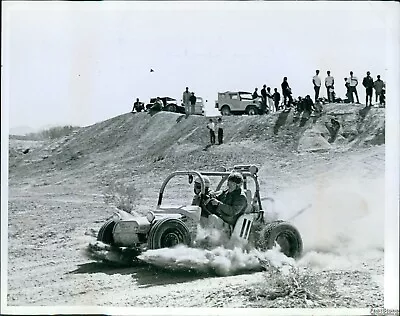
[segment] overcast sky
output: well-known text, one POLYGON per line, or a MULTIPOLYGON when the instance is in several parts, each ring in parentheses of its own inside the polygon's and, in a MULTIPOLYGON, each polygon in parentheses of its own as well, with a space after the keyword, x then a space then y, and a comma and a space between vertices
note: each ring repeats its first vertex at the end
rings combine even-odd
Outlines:
MULTIPOLYGON (((247 90, 252 92, 256 86, 260 89, 264 83, 272 88, 280 86, 283 76, 287 76, 295 96, 313 94, 311 79, 316 69, 320 69, 323 80, 328 69, 336 79, 336 92, 340 98, 344 96, 344 79, 351 69, 360 80, 369 69, 373 77, 380 73, 384 81, 391 64, 386 55, 393 44, 388 37, 387 17, 393 9, 393 3, 377 2, 273 2, 189 2, 185 3, 143 2, 35 2, 3 3, 3 90, 7 92, 2 102, 9 109, 9 127, 26 126, 37 128, 49 125, 70 124, 84 126, 130 111, 136 96, 147 103, 152 96, 170 96, 180 100, 185 87, 208 100, 208 105, 213 107, 218 92, 229 90, 247 90)), ((360 101, 364 101, 364 88, 359 86, 360 101)), ((326 90, 322 89, 322 96, 326 96, 326 90)))

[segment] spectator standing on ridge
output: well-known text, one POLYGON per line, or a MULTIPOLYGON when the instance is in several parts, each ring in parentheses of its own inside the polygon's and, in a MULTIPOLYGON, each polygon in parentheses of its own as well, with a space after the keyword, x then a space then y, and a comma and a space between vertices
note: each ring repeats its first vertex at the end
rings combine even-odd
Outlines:
POLYGON ((277 90, 277 88, 274 88, 274 91, 273 98, 276 111, 280 110, 279 109, 280 95, 280 94, 277 90))
POLYGON ((377 75, 377 79, 374 83, 374 86, 376 98, 376 102, 378 102, 378 97, 380 101, 380 97, 385 86, 384 82, 380 79, 380 75, 377 75))
POLYGON ((269 110, 271 113, 274 112, 274 107, 273 96, 271 92, 271 88, 269 87, 267 87, 266 98, 269 110))
POLYGON ((194 92, 191 92, 191 95, 189 99, 191 108, 190 111, 191 114, 194 114, 195 112, 195 106, 197 98, 196 97, 194 92))
POLYGON ((187 86, 186 89, 183 93, 182 102, 185 108, 186 118, 189 114, 190 116, 190 94, 189 89, 187 86))
POLYGON ((210 117, 209 122, 207 125, 207 129, 209 129, 210 137, 210 141, 211 145, 214 145, 215 143, 215 124, 211 118, 210 117))
POLYGON ((223 142, 223 126, 222 119, 223 118, 219 117, 215 126, 215 129, 217 133, 218 143, 218 145, 221 145, 223 142))
POLYGON ((259 97, 258 92, 258 88, 255 88, 255 90, 252 95, 252 98, 255 99, 259 97))
POLYGON ((261 99, 262 97, 261 106, 261 114, 264 114, 267 107, 267 97, 266 86, 264 83, 263 88, 261 91, 261 99))
POLYGON ((325 79, 325 86, 327 90, 327 94, 328 102, 334 102, 334 77, 330 75, 330 71, 327 71, 327 76, 325 79))
POLYGON ((319 93, 321 85, 321 80, 319 76, 319 70, 316 70, 316 74, 313 78, 312 81, 314 86, 315 94, 315 102, 317 102, 319 97, 319 93))
POLYGON ((353 93, 356 95, 357 103, 358 104, 360 104, 358 95, 357 90, 356 88, 358 84, 358 80, 357 77, 353 76, 353 72, 351 70, 350 73, 350 77, 348 78, 349 86, 349 91, 351 95, 351 99, 353 103, 354 102, 353 93))
POLYGON ((284 77, 281 85, 283 97, 285 109, 286 111, 288 106, 290 109, 290 107, 293 102, 292 95, 291 97, 292 92, 290 87, 287 81, 287 77, 284 77), (287 102, 287 98, 288 100, 288 105, 287 102))
POLYGON ((372 106, 372 96, 374 83, 372 78, 370 75, 370 71, 367 71, 367 76, 363 78, 363 82, 362 83, 366 90, 366 106, 368 106, 368 97, 369 99, 369 106, 372 106))

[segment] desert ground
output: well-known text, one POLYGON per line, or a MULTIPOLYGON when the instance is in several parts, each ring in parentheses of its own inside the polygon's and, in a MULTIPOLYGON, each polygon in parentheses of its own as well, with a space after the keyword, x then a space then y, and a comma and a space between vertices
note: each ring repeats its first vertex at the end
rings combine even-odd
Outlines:
MULTIPOLYGON (((277 113, 261 116, 224 116, 224 144, 209 146, 206 117, 181 115, 162 111, 152 116, 146 113, 127 113, 93 125, 77 129, 72 133, 54 140, 34 141, 9 137, 8 255, 7 306, 70 306, 167 307, 332 307, 355 308, 383 307, 384 237, 385 109, 352 104, 331 104, 325 106, 321 117, 294 118, 292 113, 277 113), (221 247, 213 250, 215 256, 224 258, 223 264, 204 262, 202 272, 195 269, 172 269, 178 257, 183 253, 201 257, 206 250, 178 249, 162 250, 165 267, 161 268, 157 261, 161 256, 144 256, 149 260, 127 266, 100 262, 87 256, 85 247, 95 239, 98 230, 115 208, 124 207, 138 214, 144 214, 156 206, 159 187, 166 176, 176 170, 215 170, 222 165, 229 168, 236 164, 254 164, 258 166, 262 197, 272 197, 276 203, 267 205, 283 219, 287 219, 307 205, 306 211, 291 221, 301 233, 305 251, 286 274, 282 272, 287 260, 278 254, 270 254, 272 265, 256 263, 254 255, 221 247), (325 125, 334 117, 341 123, 338 134, 333 136, 325 125)), ((186 195, 179 192, 190 185, 185 183, 172 189, 170 199, 184 199, 186 195)))

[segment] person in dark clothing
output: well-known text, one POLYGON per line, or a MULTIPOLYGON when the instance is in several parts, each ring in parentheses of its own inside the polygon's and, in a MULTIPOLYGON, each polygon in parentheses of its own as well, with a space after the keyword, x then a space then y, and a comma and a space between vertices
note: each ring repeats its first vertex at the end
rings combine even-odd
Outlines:
POLYGON ((303 102, 304 110, 304 111, 308 111, 306 112, 311 113, 314 107, 313 101, 312 100, 310 96, 311 95, 307 95, 304 100, 303 102))
POLYGON ((279 109, 280 95, 280 94, 277 90, 277 88, 274 88, 274 90, 273 99, 276 111, 280 110, 279 109))
POLYGON ((347 78, 344 78, 346 90, 346 96, 348 100, 348 102, 345 101, 345 103, 352 103, 354 102, 352 93, 350 93, 350 87, 349 82, 347 78))
POLYGON ((285 108, 286 108, 286 104, 289 108, 293 102, 292 95, 291 97, 292 92, 290 87, 287 81, 287 77, 284 77, 281 85, 285 108), (288 105, 287 102, 287 98, 288 100, 288 105))
POLYGON ((241 187, 243 182, 243 176, 239 173, 235 172, 228 176, 227 186, 228 188, 220 193, 216 193, 215 197, 211 197, 204 202, 206 209, 211 213, 217 216, 230 225, 234 226, 237 220, 245 211, 248 205, 247 199, 241 187))
POLYGON ((194 114, 195 112, 195 106, 197 98, 198 97, 196 97, 194 92, 191 92, 191 94, 189 98, 189 100, 191 107, 191 111, 190 109, 191 114, 194 114))
POLYGON ((154 114, 156 112, 162 111, 164 105, 162 99, 161 101, 160 97, 157 97, 155 102, 154 103, 150 108, 148 114, 154 114))
POLYGON ((137 98, 135 103, 134 101, 132 112, 136 111, 137 112, 142 112, 140 111, 144 110, 144 104, 138 100, 140 99, 138 98, 137 98))
POLYGON ((255 90, 252 95, 252 98, 255 99, 259 97, 258 92, 258 88, 255 88, 255 90))
POLYGON ((385 105, 385 88, 383 88, 379 97, 380 106, 381 105, 385 105))
POLYGON ((297 101, 296 104, 296 110, 298 114, 299 112, 299 114, 303 112, 305 108, 305 99, 299 96, 297 101))
POLYGON ((223 126, 222 119, 223 118, 219 117, 215 126, 215 129, 217 133, 218 143, 220 146, 223 142, 223 126))
POLYGON ((385 87, 385 83, 380 79, 380 75, 377 75, 377 79, 374 83, 374 86, 376 98, 376 102, 378 102, 378 98, 380 101, 380 96, 382 91, 385 87))
POLYGON ((362 83, 366 90, 366 106, 368 106, 368 97, 369 99, 369 106, 372 106, 372 96, 374 84, 374 82, 371 76, 369 71, 367 71, 367 76, 363 78, 363 82, 362 83))
POLYGON ((266 86, 264 83, 263 88, 261 91, 261 99, 262 97, 261 106, 261 113, 259 114, 264 114, 266 110, 267 106, 267 97, 266 86))

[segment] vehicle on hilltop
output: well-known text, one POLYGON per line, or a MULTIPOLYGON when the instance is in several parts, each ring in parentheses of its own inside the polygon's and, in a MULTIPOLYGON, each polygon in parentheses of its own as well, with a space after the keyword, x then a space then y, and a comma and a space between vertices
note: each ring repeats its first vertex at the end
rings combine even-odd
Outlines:
POLYGON ((215 105, 215 108, 218 108, 222 115, 241 114, 256 115, 260 113, 261 107, 261 96, 253 100, 252 93, 243 91, 234 92, 230 91, 218 93, 218 99, 215 105))
MULTIPOLYGON (((176 99, 169 97, 160 97, 161 101, 162 101, 163 105, 162 111, 166 111, 180 113, 185 113, 185 108, 179 105, 176 99)), ((157 97, 153 98, 151 98, 149 103, 147 104, 146 105, 146 110, 148 111, 155 103, 157 99, 157 97)))

